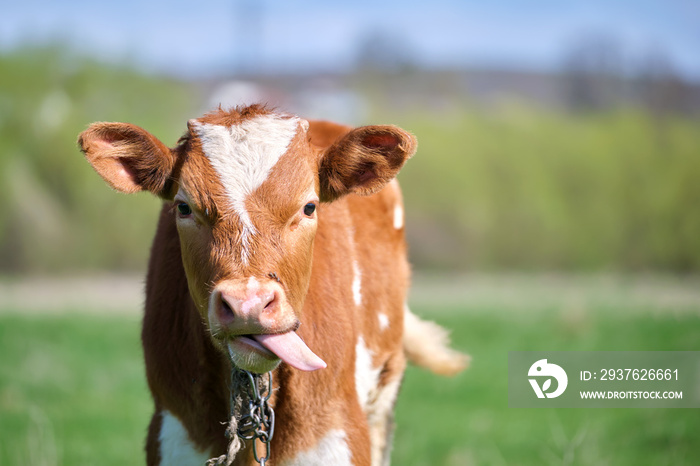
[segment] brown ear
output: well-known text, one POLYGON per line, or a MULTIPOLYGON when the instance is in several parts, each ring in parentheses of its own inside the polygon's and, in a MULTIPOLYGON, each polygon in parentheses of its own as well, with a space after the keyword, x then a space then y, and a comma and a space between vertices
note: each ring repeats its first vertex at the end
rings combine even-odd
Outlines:
POLYGON ((325 152, 320 159, 320 171, 321 201, 328 202, 351 192, 363 195, 368 195, 376 192, 397 175, 403 165, 415 152, 417 145, 415 137, 409 133, 395 126, 367 126, 354 129, 336 141, 325 152))
POLYGON ((127 193, 131 193, 146 190, 162 197, 166 196, 172 181, 171 177, 175 164, 176 157, 167 147, 154 136, 137 126, 125 123, 94 123, 79 136, 78 143, 82 151, 95 170, 115 189, 127 193))

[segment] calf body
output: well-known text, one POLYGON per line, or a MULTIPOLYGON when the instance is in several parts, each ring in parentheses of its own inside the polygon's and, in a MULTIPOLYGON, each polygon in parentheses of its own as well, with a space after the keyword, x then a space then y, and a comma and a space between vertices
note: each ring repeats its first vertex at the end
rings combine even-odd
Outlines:
MULTIPOLYGON (((354 129, 325 122, 308 122, 292 116, 276 114, 259 105, 209 114, 188 123, 188 131, 172 150, 142 129, 122 123, 96 123, 81 135, 79 143, 94 168, 116 189, 126 192, 148 190, 164 199, 148 271, 146 306, 142 335, 148 382, 156 405, 146 443, 148 465, 198 465, 227 451, 226 425, 229 415, 231 366, 257 373, 273 371, 275 380, 271 399, 277 417, 269 464, 288 465, 301 464, 370 465, 389 464, 393 407, 405 367, 404 330, 405 305, 409 276, 403 230, 403 209, 398 184, 392 179, 415 150, 415 138, 394 126, 373 126, 354 129)), ((452 372, 464 366, 461 355, 444 350, 441 372, 452 372)), ((250 441, 236 455, 234 464, 254 464, 250 441)))

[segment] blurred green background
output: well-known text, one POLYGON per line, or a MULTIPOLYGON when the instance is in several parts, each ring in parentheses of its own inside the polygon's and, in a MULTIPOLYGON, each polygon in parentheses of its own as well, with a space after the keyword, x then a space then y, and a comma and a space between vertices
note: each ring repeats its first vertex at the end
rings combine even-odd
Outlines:
MULTIPOLYGON (((516 95, 485 104, 457 86, 471 77, 408 69, 393 73, 370 70, 336 78, 362 104, 361 122, 395 123, 415 133, 419 141, 419 151, 400 174, 405 195, 412 260, 417 269, 464 271, 575 271, 696 273, 700 266, 700 109, 690 111, 671 100, 649 104, 641 92, 637 100, 587 107, 587 101, 556 108, 516 95)), ((127 66, 111 66, 78 56, 61 47, 24 49, 0 55, 0 167, 2 175, 0 191, 5 213, 0 218, 0 270, 3 274, 74 272, 89 270, 143 270, 159 202, 146 195, 122 197, 106 188, 76 150, 77 135, 92 121, 126 121, 142 126, 172 146, 184 131, 186 119, 203 113, 213 85, 145 74, 127 66)), ((261 77, 258 81, 280 93, 296 90, 282 78, 261 77)), ((675 77, 661 77, 648 88, 649 94, 674 84, 675 77)), ((700 94, 695 84, 684 91, 687 100, 700 94)), ((311 79, 296 87, 314 87, 311 79)), ((339 112, 331 106, 328 118, 339 112)))
MULTIPOLYGON (((71 31, 12 41, 10 31, 33 23, 22 15, 0 17, 0 232, 0 465, 142 464, 145 430, 152 410, 144 375, 139 333, 143 277, 160 202, 146 194, 127 196, 111 191, 85 161, 76 146, 77 135, 92 121, 126 121, 143 127, 171 146, 185 130, 187 120, 213 108, 262 100, 305 117, 330 119, 352 124, 393 123, 412 131, 419 140, 419 151, 400 174, 415 285, 410 300, 413 310, 450 328, 455 346, 473 356, 472 368, 454 379, 441 378, 410 368, 398 404, 394 465, 697 464, 700 460, 699 419, 694 409, 515 410, 507 407, 507 352, 517 350, 698 350, 700 320, 700 72, 678 52, 641 47, 624 34, 632 25, 659 25, 659 37, 700 17, 700 11, 681 1, 607 9, 606 3, 561 10, 541 1, 526 12, 503 0, 486 23, 494 30, 476 28, 480 13, 461 9, 469 2, 436 1, 433 10, 406 5, 391 15, 414 14, 417 27, 367 26, 353 37, 347 29, 397 4, 358 1, 339 22, 323 26, 313 14, 297 16, 277 1, 214 2, 232 6, 234 59, 214 65, 192 61, 192 55, 207 55, 205 30, 216 36, 215 27, 203 22, 189 32, 179 5, 126 4, 90 24, 69 19, 82 2, 71 2, 66 11, 43 6, 71 31), (574 17, 590 18, 596 8, 612 18, 608 29, 560 43, 547 67, 519 61, 562 25, 571 26, 574 17), (499 43, 509 43, 514 53, 489 63, 463 50, 464 60, 436 62, 431 43, 446 48, 461 37, 497 56, 499 43), (338 40, 353 44, 350 62, 324 66, 329 56, 345 53, 338 40), (279 16, 317 21, 312 27, 302 22, 292 31, 275 22, 279 16), (329 44, 327 56, 308 36, 318 27, 329 44), (274 34, 300 35, 298 43, 269 45, 274 34), (626 48, 609 33, 617 31, 636 46, 626 48), (429 27, 434 10, 446 15, 429 27), (162 13, 175 21, 151 23, 162 13), (121 23, 138 12, 133 26, 121 23), (307 49, 314 59, 294 54, 307 49), (544 19, 526 28, 526 19, 544 19)), ((697 51, 700 37, 687 31, 680 42, 697 51)), ((325 13, 319 2, 307 0, 305 6, 325 13)), ((190 11, 190 24, 203 13, 190 11)))

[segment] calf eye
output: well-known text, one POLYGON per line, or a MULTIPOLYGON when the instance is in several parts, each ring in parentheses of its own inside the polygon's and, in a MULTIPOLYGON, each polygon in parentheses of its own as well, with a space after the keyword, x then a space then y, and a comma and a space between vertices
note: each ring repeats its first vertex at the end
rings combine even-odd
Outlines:
POLYGON ((315 213, 316 205, 313 203, 309 203, 305 205, 303 209, 304 215, 309 216, 313 215, 314 211, 315 213))
POLYGON ((177 209, 180 216, 184 217, 188 216, 192 214, 192 210, 189 205, 183 202, 177 204, 177 209))

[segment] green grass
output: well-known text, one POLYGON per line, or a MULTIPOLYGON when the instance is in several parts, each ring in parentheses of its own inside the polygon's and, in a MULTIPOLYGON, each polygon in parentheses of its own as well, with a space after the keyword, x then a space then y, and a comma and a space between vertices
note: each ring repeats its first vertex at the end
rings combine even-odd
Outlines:
MULTIPOLYGON (((397 407, 397 426, 393 460, 394 465, 512 465, 570 464, 583 465, 696 464, 700 456, 700 417, 695 409, 512 409, 507 407, 507 351, 512 350, 696 350, 700 325, 698 313, 673 314, 641 309, 615 309, 602 306, 575 312, 553 308, 526 312, 509 308, 478 308, 466 305, 437 311, 413 309, 451 328, 455 346, 473 355, 472 368, 456 378, 443 378, 409 367, 397 407)), ((152 405, 144 379, 137 318, 81 315, 39 316, 0 314, 0 465, 110 465, 143 464, 142 445, 152 405)))
POLYGON ((152 408, 145 380, 139 338, 139 321, 133 318, 87 316, 35 316, 1 315, 0 323, 0 464, 41 466, 62 465, 119 465, 144 464, 143 443, 152 408))
POLYGON ((621 313, 615 309, 597 308, 583 314, 572 315, 552 309, 534 313, 503 313, 503 309, 455 309, 436 315, 438 321, 451 329, 456 347, 467 350, 473 357, 472 368, 454 379, 440 378, 414 368, 409 368, 397 407, 398 430, 393 458, 396 464, 425 465, 457 465, 506 464, 511 465, 568 464, 585 465, 696 464, 700 456, 700 445, 697 435, 700 430, 700 418, 694 409, 514 409, 507 407, 507 351, 634 350, 697 350, 700 317, 696 315, 666 316, 628 309, 621 313))

